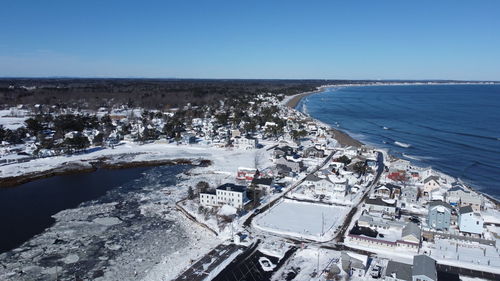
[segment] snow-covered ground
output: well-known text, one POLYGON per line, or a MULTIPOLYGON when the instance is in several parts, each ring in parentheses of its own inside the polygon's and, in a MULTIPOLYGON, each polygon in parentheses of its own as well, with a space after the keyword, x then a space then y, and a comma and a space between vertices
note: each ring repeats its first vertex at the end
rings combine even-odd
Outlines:
POLYGON ((1 110, 0 111, 0 125, 4 127, 4 129, 8 129, 13 130, 17 129, 20 127, 25 126, 24 122, 27 118, 28 111, 22 110, 15 108, 11 108, 13 109, 1 110))
POLYGON ((63 166, 69 163, 83 163, 103 157, 111 158, 110 162, 128 162, 151 161, 178 159, 206 159, 214 161, 213 169, 230 173, 236 173, 237 167, 254 167, 256 163, 259 169, 267 164, 269 152, 264 149, 245 150, 218 148, 201 145, 187 145, 165 144, 154 143, 141 145, 129 142, 122 142, 122 144, 114 148, 98 149, 92 151, 88 153, 35 159, 29 162, 6 165, 0 168, 0 177, 6 177, 19 176, 29 173, 46 171, 63 166))
POLYGON ((293 200, 285 199, 263 214, 254 219, 253 224, 259 229, 281 235, 290 236, 309 239, 317 241, 327 241, 333 239, 336 231, 342 224, 349 209, 345 207, 327 205, 302 202, 298 202, 293 200))
MULTIPOLYGON (((329 270, 334 265, 341 269, 341 252, 330 250, 313 247, 300 249, 286 262, 282 268, 274 274, 272 280, 286 280, 287 277, 291 278, 291 277, 295 276, 293 280, 325 280, 326 275, 320 274, 325 270, 329 270), (311 277, 315 276, 315 278, 311 277)), ((347 273, 341 270, 337 276, 343 276, 347 277, 347 273)))

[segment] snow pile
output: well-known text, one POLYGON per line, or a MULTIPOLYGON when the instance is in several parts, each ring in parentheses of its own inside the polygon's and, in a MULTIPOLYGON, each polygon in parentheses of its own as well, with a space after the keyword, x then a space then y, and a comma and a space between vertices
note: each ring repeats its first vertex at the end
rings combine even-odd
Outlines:
POLYGON ((237 213, 237 209, 234 207, 227 205, 223 205, 220 209, 218 213, 221 216, 231 216, 236 214, 237 213))

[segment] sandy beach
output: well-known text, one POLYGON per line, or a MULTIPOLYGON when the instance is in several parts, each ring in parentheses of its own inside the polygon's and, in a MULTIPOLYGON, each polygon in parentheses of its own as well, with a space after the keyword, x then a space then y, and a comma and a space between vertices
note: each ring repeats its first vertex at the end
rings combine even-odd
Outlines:
MULTIPOLYGON (((341 146, 345 146, 345 147, 349 146, 360 147, 365 144, 353 138, 346 133, 340 130, 336 129, 335 129, 330 126, 330 129, 333 133, 334 138, 338 141, 341 146)), ((298 94, 290 98, 285 104, 287 106, 291 108, 295 108, 304 97, 324 91, 327 87, 323 86, 318 88, 318 90, 309 92, 305 92, 300 94, 298 94)))

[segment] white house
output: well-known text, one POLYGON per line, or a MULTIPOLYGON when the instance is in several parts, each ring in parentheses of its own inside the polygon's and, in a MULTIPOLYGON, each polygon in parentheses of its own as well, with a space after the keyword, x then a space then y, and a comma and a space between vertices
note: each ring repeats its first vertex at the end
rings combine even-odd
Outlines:
POLYGON ((247 136, 240 137, 242 136, 240 136, 236 136, 232 138, 234 148, 235 147, 241 149, 255 149, 257 146, 257 139, 247 136))
POLYGON ((430 176, 424 179, 424 181, 423 192, 424 196, 429 196, 433 190, 438 189, 440 186, 439 181, 439 177, 435 176, 430 176))
POLYGON ((483 232, 483 220, 480 214, 474 212, 471 206, 467 206, 465 207, 461 207, 459 210, 458 225, 461 232, 477 234, 481 235, 483 232))
POLYGON ((483 200, 481 196, 463 188, 463 187, 459 186, 455 186, 447 191, 446 196, 446 200, 450 205, 462 207, 469 206, 476 212, 480 212, 483 204, 483 200))
POLYGON ((200 193, 200 204, 204 206, 215 206, 228 205, 232 206, 236 208, 242 208, 248 201, 246 190, 246 186, 241 186, 229 183, 227 183, 222 185, 217 188, 215 194, 211 193, 200 193))
POLYGON ((391 215, 395 215, 397 209, 396 202, 394 199, 384 200, 378 197, 373 199, 370 198, 365 200, 365 209, 369 211, 371 213, 381 213, 391 215))
POLYGON ((347 180, 331 180, 329 177, 323 178, 311 174, 306 177, 303 184, 307 186, 313 186, 316 194, 321 194, 328 195, 332 196, 336 198, 344 198, 346 194, 348 185, 347 180))

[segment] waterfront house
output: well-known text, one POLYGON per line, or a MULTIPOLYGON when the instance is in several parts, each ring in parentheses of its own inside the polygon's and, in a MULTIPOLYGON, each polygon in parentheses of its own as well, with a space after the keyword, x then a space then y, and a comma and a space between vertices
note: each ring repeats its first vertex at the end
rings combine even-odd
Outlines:
POLYGON ((453 205, 461 207, 470 206, 476 212, 480 212, 483 205, 483 201, 482 197, 477 194, 458 185, 455 185, 446 192, 446 201, 453 205))
POLYGON ((477 234, 481 235, 483 232, 483 220, 480 213, 474 212, 471 206, 460 207, 458 214, 459 215, 458 220, 459 231, 467 233, 477 234))
POLYGON ((231 183, 227 183, 220 186, 213 192, 204 192, 200 193, 200 204, 204 206, 216 206, 229 205, 241 209, 249 201, 247 197, 246 188, 245 186, 236 185, 231 183))
POLYGON ((438 230, 446 231, 449 230, 451 222, 451 217, 452 207, 448 203, 440 201, 431 201, 428 206, 428 210, 427 223, 429 227, 438 230))
POLYGON ((430 176, 425 179, 424 180, 423 190, 422 191, 424 196, 429 196, 432 191, 439 188, 440 186, 439 181, 439 177, 435 176, 430 176))

